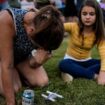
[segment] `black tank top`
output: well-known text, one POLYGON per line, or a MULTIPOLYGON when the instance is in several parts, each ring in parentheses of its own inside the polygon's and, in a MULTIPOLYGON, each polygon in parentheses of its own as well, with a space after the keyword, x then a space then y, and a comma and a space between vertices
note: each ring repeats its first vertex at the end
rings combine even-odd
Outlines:
POLYGON ((15 27, 16 33, 14 40, 14 63, 16 64, 23 61, 27 58, 28 58, 29 55, 30 57, 31 52, 34 48, 34 47, 31 41, 28 37, 24 27, 23 25, 23 21, 24 15, 29 11, 25 10, 13 8, 9 8, 11 9, 8 9, 9 13, 12 15, 15 27))

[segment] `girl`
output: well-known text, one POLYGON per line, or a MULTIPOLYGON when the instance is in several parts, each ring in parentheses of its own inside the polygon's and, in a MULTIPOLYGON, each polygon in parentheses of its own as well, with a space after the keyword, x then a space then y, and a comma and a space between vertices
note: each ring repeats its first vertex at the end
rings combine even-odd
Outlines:
POLYGON ((11 9, 4 10, 0 12, 0 89, 1 93, 5 96, 7 105, 16 105, 15 100, 15 92, 16 92, 22 87, 21 79, 26 82, 24 83, 29 86, 44 86, 48 84, 48 77, 42 65, 51 57, 51 51, 57 49, 60 45, 63 39, 64 30, 63 27, 62 21, 60 17, 60 14, 58 10, 52 6, 46 6, 40 10, 36 12, 37 11, 30 11, 18 9, 11 8, 11 9), (34 52, 32 50, 36 49, 34 52), (22 78, 19 77, 22 76, 22 78))
POLYGON ((98 78, 98 83, 104 85, 105 83, 105 38, 104 25, 102 11, 99 5, 96 1, 97 0, 85 0, 81 7, 79 14, 79 23, 66 23, 64 24, 65 30, 69 32, 71 36, 69 40, 69 42, 66 53, 64 59, 60 62, 59 67, 61 71, 62 73, 63 71, 62 77, 63 75, 64 79, 68 79, 67 81, 72 81, 69 79, 72 79, 71 76, 72 76, 75 78, 81 77, 89 79, 94 79, 98 78), (91 52, 92 48, 96 45, 100 55, 101 61, 97 59, 92 59, 91 56, 91 52))

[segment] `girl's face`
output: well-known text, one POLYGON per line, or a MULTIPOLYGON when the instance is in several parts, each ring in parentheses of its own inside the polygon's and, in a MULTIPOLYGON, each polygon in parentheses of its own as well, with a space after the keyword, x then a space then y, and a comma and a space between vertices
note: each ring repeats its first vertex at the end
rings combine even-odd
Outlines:
POLYGON ((89 6, 85 6, 82 8, 81 15, 81 20, 85 27, 86 26, 92 26, 96 21, 96 16, 95 9, 93 7, 89 6))

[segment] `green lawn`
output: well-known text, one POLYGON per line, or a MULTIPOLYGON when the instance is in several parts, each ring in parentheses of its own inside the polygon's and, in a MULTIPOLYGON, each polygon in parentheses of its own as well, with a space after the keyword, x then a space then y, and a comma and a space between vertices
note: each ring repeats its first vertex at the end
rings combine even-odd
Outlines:
MULTIPOLYGON (((64 53, 66 49, 67 44, 67 40, 65 38, 62 44, 59 49, 54 52, 54 56, 44 65, 48 73, 48 74, 50 81, 48 86, 43 88, 34 88, 35 92, 35 105, 105 105, 105 87, 103 86, 97 85, 96 81, 92 80, 81 79, 74 79, 74 81, 72 83, 68 84, 64 83, 61 78, 60 75, 60 73, 58 67, 58 63, 63 57, 64 53), (47 90, 59 93, 59 94, 63 95, 64 98, 62 99, 57 99, 57 101, 55 102, 46 102, 42 96, 41 98, 41 94, 46 92, 47 90)), ((96 58, 98 58, 98 54, 95 48, 94 47, 92 56, 96 58)), ((19 101, 21 98, 22 91, 20 91, 17 95, 17 100, 19 101)), ((4 99, 1 96, 0 99, 0 105, 5 105, 4 99)), ((24 89, 25 88, 21 89, 24 90, 24 89)), ((17 104, 20 105, 22 104, 17 104)))

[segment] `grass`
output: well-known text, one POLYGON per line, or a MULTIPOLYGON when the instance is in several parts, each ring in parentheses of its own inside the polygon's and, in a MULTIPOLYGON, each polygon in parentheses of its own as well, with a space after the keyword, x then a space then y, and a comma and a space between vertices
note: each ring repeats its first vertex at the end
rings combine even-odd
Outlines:
MULTIPOLYGON (((105 87, 97 84, 96 81, 92 80, 83 79, 79 78, 80 79, 74 79, 74 81, 72 83, 68 84, 64 83, 61 78, 60 76, 60 72, 58 68, 58 64, 61 59, 63 58, 66 48, 67 44, 67 40, 65 38, 62 44, 59 49, 54 52, 54 55, 44 66, 48 74, 50 81, 48 86, 43 88, 34 88, 35 92, 35 105, 105 105, 105 87), (63 95, 64 98, 62 99, 57 99, 57 101, 55 102, 50 102, 43 100, 45 99, 41 97, 41 94, 46 92, 46 90, 47 90, 59 93, 59 94, 63 95)), ((98 53, 96 49, 97 48, 93 48, 93 51, 92 56, 95 58, 99 58, 98 53)), ((16 95, 18 102, 21 98, 22 92, 24 90, 24 86, 22 90, 16 95)), ((4 101, 3 97, 0 97, 0 105, 5 105, 5 101, 4 101)), ((17 104, 20 105, 22 104, 17 104)))

